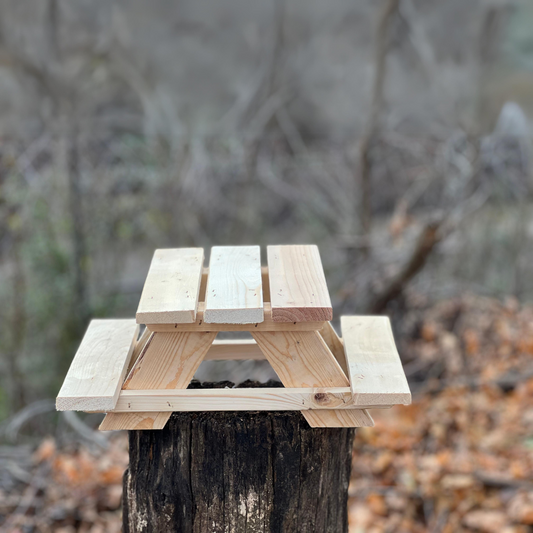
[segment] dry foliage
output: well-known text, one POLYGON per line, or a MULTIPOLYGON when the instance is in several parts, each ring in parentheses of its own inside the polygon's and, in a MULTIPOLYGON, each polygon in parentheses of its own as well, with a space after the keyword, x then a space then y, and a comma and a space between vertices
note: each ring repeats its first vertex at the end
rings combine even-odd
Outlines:
POLYGON ((122 434, 110 439, 106 452, 99 454, 91 453, 84 447, 69 451, 57 450, 55 441, 51 438, 45 439, 33 454, 32 459, 33 466, 31 475, 26 486, 20 486, 20 490, 8 492, 0 490, 0 516, 8 518, 0 526, 0 531, 19 533, 31 531, 64 533, 79 532, 104 533, 121 531, 121 513, 122 477, 128 462, 127 440, 126 435, 122 434))
POLYGON ((355 444, 352 483, 350 489, 350 531, 355 533, 414 532, 433 532, 452 533, 464 531, 495 533, 528 532, 533 524, 533 382, 530 371, 533 361, 533 308, 520 306, 514 299, 503 303, 486 298, 467 296, 439 303, 422 314, 422 307, 406 313, 404 327, 411 327, 415 338, 403 338, 403 352, 414 357, 405 370, 414 369, 413 374, 425 374, 428 380, 412 383, 415 394, 413 405, 375 412, 376 427, 359 429, 355 444))
MULTIPOLYGON (((533 309, 510 299, 503 303, 492 299, 469 296, 443 301, 429 308, 419 297, 410 296, 409 309, 395 325, 414 394, 413 406, 373 411, 376 427, 359 429, 355 440, 353 470, 349 503, 350 533, 421 532, 458 533, 462 532, 527 533, 533 525, 533 320, 533 309)), ((121 524, 120 500, 122 491, 121 479, 128 460, 125 434, 111 437, 105 452, 95 453, 80 445, 76 449, 58 450, 53 439, 44 440, 33 454, 25 482, 21 479, 15 489, 0 491, 0 530, 17 532, 28 531, 92 532, 119 531, 121 524)))

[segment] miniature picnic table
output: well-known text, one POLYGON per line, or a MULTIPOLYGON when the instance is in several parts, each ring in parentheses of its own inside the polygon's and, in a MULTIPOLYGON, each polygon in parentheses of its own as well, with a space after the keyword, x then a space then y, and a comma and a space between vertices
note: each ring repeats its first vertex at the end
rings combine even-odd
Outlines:
POLYGON ((300 410, 311 427, 357 427, 374 425, 367 409, 411 403, 411 396, 387 317, 369 316, 341 316, 342 340, 331 325, 333 310, 318 249, 315 245, 267 246, 267 267, 261 267, 260 246, 215 247, 211 249, 209 268, 204 268, 204 248, 159 249, 155 251, 144 286, 135 319, 92 320, 68 372, 56 402, 57 409, 107 413, 99 429, 162 429, 174 411, 262 411, 300 410), (260 359, 267 358, 285 388, 186 389, 201 363, 205 359, 260 359), (250 331, 251 340, 216 340, 217 332, 250 331), (139 339, 140 324, 146 327, 139 339))

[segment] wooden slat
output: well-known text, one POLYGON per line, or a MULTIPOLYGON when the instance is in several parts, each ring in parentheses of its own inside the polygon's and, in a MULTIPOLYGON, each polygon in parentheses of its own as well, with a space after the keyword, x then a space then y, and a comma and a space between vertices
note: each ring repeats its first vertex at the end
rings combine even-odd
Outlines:
POLYGON ((142 324, 195 323, 202 273, 204 253, 202 248, 180 248, 178 249, 159 249, 155 251, 145 283, 136 316, 137 322, 142 324))
MULTIPOLYGON (((252 332, 253 336, 285 387, 345 387, 350 383, 341 368, 319 333, 315 332, 252 332)), ((351 415, 349 409, 341 418, 334 409, 327 409, 311 415, 307 410, 302 413, 312 427, 338 427, 341 423, 346 427, 358 427, 362 421, 361 416, 351 415)), ((365 418, 364 425, 369 423, 365 418)))
MULTIPOLYGON (((139 358, 126 379, 123 386, 123 390, 183 389, 187 387, 215 337, 217 333, 192 333, 181 332, 177 333, 155 333, 146 345, 139 358)), ((172 412, 143 414, 141 413, 108 413, 100 427, 101 430, 131 429, 163 429, 172 412)))
POLYGON ((360 409, 371 408, 375 406, 354 406, 351 392, 348 386, 327 389, 305 388, 288 389, 280 388, 245 388, 223 389, 201 389, 142 391, 122 390, 114 412, 173 411, 223 411, 290 410, 329 409, 333 407, 337 409, 360 409))
MULTIPOLYGON (((261 270, 262 280, 263 298, 263 302, 270 302, 269 282, 268 271, 268 267, 262 265, 261 270)), ((204 266, 202 274, 202 278, 200 290, 200 302, 205 302, 205 298, 209 268, 204 266)))
POLYGON ((342 340, 339 337, 330 322, 326 322, 323 328, 319 332, 331 351, 335 357, 337 361, 343 370, 346 376, 348 376, 348 372, 345 353, 344 352, 344 348, 342 340))
POLYGON ((338 387, 349 386, 349 381, 318 332, 277 332, 273 333, 261 332, 252 332, 253 336, 285 387, 338 387))
POLYGON ((205 332, 210 331, 214 332, 225 331, 247 331, 251 332, 258 331, 314 331, 319 330, 324 326, 324 322, 274 322, 271 317, 271 308, 270 303, 264 301, 264 322, 253 324, 209 324, 204 321, 204 312, 205 304, 201 302, 198 307, 197 317, 194 324, 147 324, 147 328, 151 331, 164 332, 190 331, 197 332, 205 332))
POLYGON ((111 412, 106 415, 99 427, 100 431, 125 430, 154 430, 163 429, 167 422, 170 414, 166 412, 149 412, 117 413, 111 412))
POLYGON ((305 413, 307 420, 311 427, 317 428, 322 427, 374 427, 374 421, 366 409, 336 409, 327 411, 328 414, 326 418, 323 411, 318 410, 306 411, 305 413))
POLYGON ((215 339, 215 340, 203 360, 260 360, 265 359, 264 355, 257 344, 253 339, 247 340, 249 339, 219 340, 215 339))
POLYGON ((138 335, 139 327, 133 319, 117 320, 92 320, 68 371, 67 375, 56 400, 56 408, 61 411, 72 410, 100 411, 114 409, 138 335))
POLYGON ((127 371, 126 375, 128 374, 142 352, 147 343, 150 339, 153 334, 154 333, 145 328, 140 338, 136 343, 131 357, 129 362, 127 371))
POLYGON ((215 333, 190 333, 181 332, 177 333, 156 333, 125 380, 123 390, 177 389, 186 388, 189 384, 194 374, 210 347, 216 335, 215 333))
POLYGON ((389 319, 385 317, 371 316, 343 316, 341 320, 341 325, 350 381, 356 403, 363 403, 377 405, 407 404, 411 403, 411 396, 409 388, 399 355, 396 349, 389 319))
POLYGON ((331 303, 318 248, 314 245, 291 245, 287 246, 267 246, 267 256, 269 271, 270 297, 272 312, 272 318, 274 322, 290 322, 327 321, 331 320, 333 315, 331 303))
POLYGON ((230 324, 251 324, 263 322, 264 317, 260 252, 260 246, 218 247, 211 248, 209 275, 207 283, 204 316, 205 323, 230 324))

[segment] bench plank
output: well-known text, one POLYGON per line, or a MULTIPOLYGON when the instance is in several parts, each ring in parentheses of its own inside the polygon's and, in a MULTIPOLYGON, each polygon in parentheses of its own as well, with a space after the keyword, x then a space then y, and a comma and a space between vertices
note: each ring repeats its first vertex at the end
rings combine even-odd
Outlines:
POLYGON ((374 316, 342 316, 341 321, 341 327, 351 388, 354 394, 355 404, 378 405, 411 404, 411 394, 401 361, 394 342, 391 325, 388 317, 374 316))
POLYGON ((267 246, 267 257, 269 272, 270 293, 272 310, 272 321, 279 322, 330 321, 333 315, 332 306, 318 249, 316 245, 288 245, 284 246, 267 246))
POLYGON ((60 411, 73 410, 100 411, 111 410, 115 407, 118 397, 138 335, 139 328, 134 319, 120 319, 116 320, 92 320, 76 353, 56 400, 56 408, 60 411))
POLYGON ((204 256, 203 248, 181 248, 179 249, 157 249, 154 254, 144 286, 136 315, 137 323, 145 324, 193 323, 196 319, 204 256))
POLYGON ((264 320, 260 246, 221 247, 217 246, 211 249, 209 272, 207 283, 204 317, 205 323, 230 324, 249 324, 260 323, 264 320))

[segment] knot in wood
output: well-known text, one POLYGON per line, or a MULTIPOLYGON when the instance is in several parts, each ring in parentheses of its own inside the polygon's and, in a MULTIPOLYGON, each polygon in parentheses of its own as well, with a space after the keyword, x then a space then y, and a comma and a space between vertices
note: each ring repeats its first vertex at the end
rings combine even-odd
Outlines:
POLYGON ((329 403, 329 397, 327 393, 316 393, 315 392, 314 399, 317 403, 322 404, 329 403))

